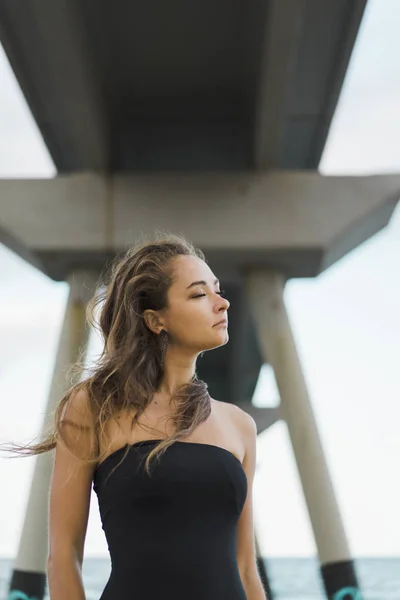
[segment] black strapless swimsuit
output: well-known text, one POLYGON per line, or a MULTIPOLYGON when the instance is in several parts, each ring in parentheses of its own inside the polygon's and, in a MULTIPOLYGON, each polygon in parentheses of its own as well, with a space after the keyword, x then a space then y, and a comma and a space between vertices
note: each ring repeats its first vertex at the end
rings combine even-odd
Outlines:
POLYGON ((247 600, 239 573, 236 556, 236 534, 237 524, 247 496, 247 478, 240 460, 228 450, 218 446, 204 443, 178 441, 168 448, 160 459, 154 458, 150 463, 150 477, 144 469, 144 460, 149 447, 162 440, 144 440, 118 449, 97 466, 94 475, 93 488, 98 498, 100 514, 111 558, 111 573, 100 600, 247 600), (110 476, 111 470, 119 464, 127 448, 129 453, 110 476))

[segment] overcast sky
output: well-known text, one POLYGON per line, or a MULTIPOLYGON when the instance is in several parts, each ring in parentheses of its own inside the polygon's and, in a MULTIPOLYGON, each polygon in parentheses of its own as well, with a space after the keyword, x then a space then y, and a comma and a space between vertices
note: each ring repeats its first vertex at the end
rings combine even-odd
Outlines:
MULTIPOLYGON (((399 361, 400 341, 400 212, 398 208, 389 226, 316 279, 289 281, 286 291, 286 300, 310 392, 313 405, 352 552, 356 556, 400 555, 400 481, 399 477, 400 441, 399 361)), ((400 7, 398 0, 370 0, 354 52, 321 165, 325 174, 400 173, 400 44, 398 30, 400 7)), ((66 284, 52 282, 0 245, 0 392, 1 404, 0 441, 12 439, 25 440, 37 435, 42 420, 67 293, 66 284)), ((285 425, 281 422, 260 436, 258 448, 258 466, 255 483, 255 519, 262 551, 265 556, 310 556, 316 551, 285 425)), ((0 46, 0 177, 52 177, 55 170, 0 46)), ((33 459, 0 460, 0 555, 13 556, 17 549, 33 467, 33 459)), ((87 555, 107 555, 107 549, 99 519, 96 498, 93 494, 86 546, 87 555)), ((256 392, 256 403, 276 402, 276 395, 270 371, 265 369, 256 392)))

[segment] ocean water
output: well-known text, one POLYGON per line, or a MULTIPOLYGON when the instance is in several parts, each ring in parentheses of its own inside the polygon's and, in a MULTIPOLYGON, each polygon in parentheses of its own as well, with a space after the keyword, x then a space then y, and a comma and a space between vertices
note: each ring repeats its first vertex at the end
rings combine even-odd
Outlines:
MULTIPOLYGON (((269 558, 266 562, 271 588, 273 592, 273 600, 326 600, 319 574, 317 560, 310 558, 269 558)), ((362 558, 354 561, 362 593, 363 600, 400 600, 400 557, 396 558, 362 558)), ((86 595, 86 600, 98 600, 109 576, 110 568, 109 560, 105 558, 85 558, 83 568, 83 577, 86 595)), ((9 578, 12 566, 12 560, 0 558, 0 600, 6 600, 9 578)))

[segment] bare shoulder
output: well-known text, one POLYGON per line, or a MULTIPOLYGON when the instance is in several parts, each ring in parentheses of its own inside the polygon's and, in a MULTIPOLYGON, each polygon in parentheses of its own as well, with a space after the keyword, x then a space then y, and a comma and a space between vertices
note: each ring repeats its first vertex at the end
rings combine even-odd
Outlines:
POLYGON ((225 411, 225 415, 228 417, 242 429, 244 433, 248 433, 252 434, 257 429, 255 421, 253 417, 246 411, 237 405, 227 402, 223 402, 216 400, 214 400, 221 411, 225 411))
POLYGON ((214 400, 216 403, 217 410, 219 410, 223 420, 228 421, 231 425, 236 437, 240 438, 243 442, 246 449, 252 448, 257 436, 257 426, 253 417, 247 412, 240 407, 232 403, 214 400))
POLYGON ((82 386, 79 386, 71 393, 65 406, 62 415, 62 421, 70 423, 76 423, 84 426, 89 424, 90 420, 91 414, 89 397, 86 388, 82 386))
POLYGON ((93 452, 97 453, 98 445, 98 441, 95 426, 95 417, 92 411, 91 404, 88 392, 85 386, 77 386, 70 394, 60 416, 60 434, 61 440, 66 447, 79 457, 91 456, 93 452))

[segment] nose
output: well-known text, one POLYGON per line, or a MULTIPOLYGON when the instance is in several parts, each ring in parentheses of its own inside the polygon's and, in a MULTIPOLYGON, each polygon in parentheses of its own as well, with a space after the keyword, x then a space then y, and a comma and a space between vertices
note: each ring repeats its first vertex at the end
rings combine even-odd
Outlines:
POLYGON ((219 311, 224 310, 228 310, 229 306, 230 308, 230 303, 226 298, 219 296, 218 297, 220 301, 218 308, 219 311))

